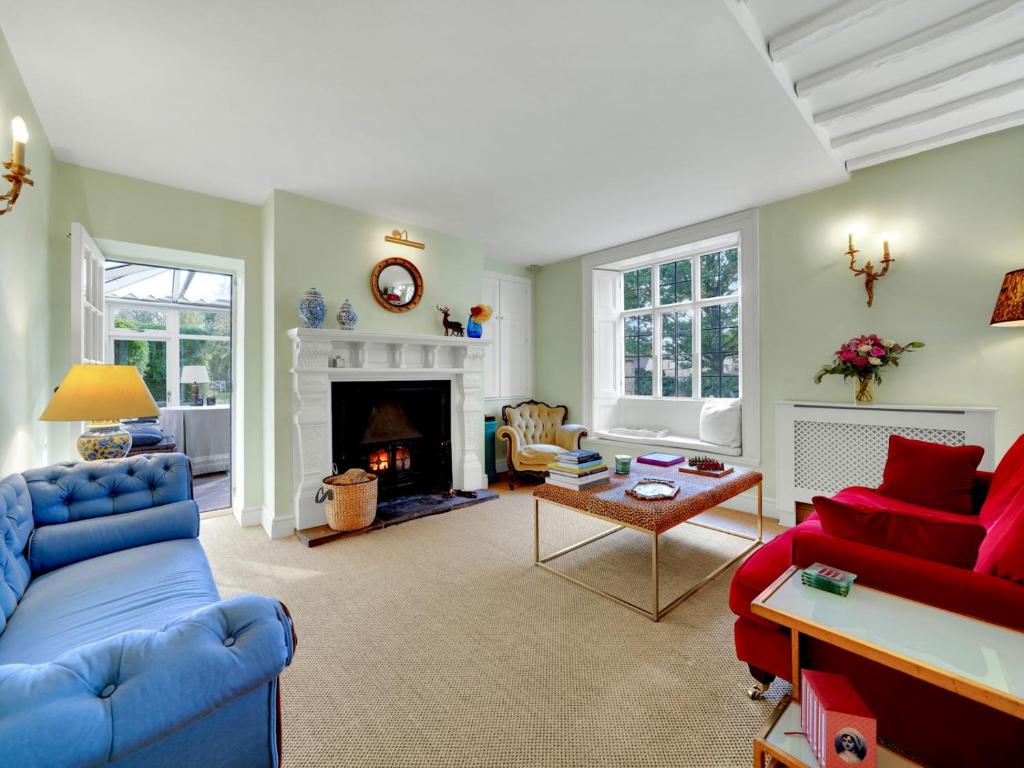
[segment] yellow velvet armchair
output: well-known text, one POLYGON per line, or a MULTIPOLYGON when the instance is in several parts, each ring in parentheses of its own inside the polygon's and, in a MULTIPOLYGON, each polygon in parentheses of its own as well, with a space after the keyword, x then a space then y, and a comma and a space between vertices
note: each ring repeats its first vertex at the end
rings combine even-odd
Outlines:
POLYGON ((579 450, 581 438, 588 434, 584 426, 577 424, 567 424, 568 410, 566 406, 552 406, 532 399, 514 405, 505 405, 502 410, 504 425, 498 428, 495 436, 505 441, 507 449, 508 477, 509 488, 514 489, 516 476, 524 473, 543 477, 549 464, 554 463, 556 454, 566 451, 579 450))

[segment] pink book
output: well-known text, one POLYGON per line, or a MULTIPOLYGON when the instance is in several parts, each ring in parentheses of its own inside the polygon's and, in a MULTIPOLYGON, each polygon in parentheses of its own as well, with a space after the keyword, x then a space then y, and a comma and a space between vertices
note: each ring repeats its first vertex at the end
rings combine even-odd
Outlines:
POLYGON ((872 768, 877 767, 877 723, 874 715, 846 677, 836 674, 804 669, 801 682, 802 703, 801 712, 801 726, 816 757, 822 768, 844 768, 850 765, 872 768))

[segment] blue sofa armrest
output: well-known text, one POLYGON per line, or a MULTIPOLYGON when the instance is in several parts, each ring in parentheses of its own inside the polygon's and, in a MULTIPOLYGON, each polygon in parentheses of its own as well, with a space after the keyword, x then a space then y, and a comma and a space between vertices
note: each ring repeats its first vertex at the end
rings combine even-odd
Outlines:
POLYGON ((192 724, 239 697, 275 679, 291 661, 294 649, 293 625, 284 607, 273 598, 251 595, 211 604, 158 630, 130 632, 78 648, 45 665, 0 665, 0 736, 4 763, 25 768, 66 768, 103 765, 123 758, 192 724))
POLYGON ((200 520, 198 506, 195 501, 185 500, 141 510, 79 520, 36 528, 29 539, 28 550, 28 561, 33 574, 38 575, 83 560, 121 550, 174 539, 198 537, 200 520))

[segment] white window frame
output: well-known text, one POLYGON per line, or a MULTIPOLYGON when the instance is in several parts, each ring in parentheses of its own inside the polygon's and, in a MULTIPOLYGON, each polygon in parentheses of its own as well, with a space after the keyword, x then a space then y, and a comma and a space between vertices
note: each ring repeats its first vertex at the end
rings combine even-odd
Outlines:
POLYGON ((181 369, 180 360, 180 340, 198 340, 231 342, 231 335, 183 334, 179 333, 181 312, 212 312, 231 316, 231 309, 224 308, 122 299, 108 299, 106 303, 107 311, 107 359, 114 361, 114 343, 118 340, 146 339, 166 342, 167 394, 167 407, 181 407, 180 384, 181 369), (134 330, 115 327, 115 312, 120 309, 138 309, 164 313, 166 317, 166 329, 144 329, 134 330))
MULTIPOLYGON (((583 407, 584 423, 593 424, 595 397, 594 373, 595 369, 594 270, 625 272, 646 266, 671 262, 733 247, 716 245, 714 241, 731 242, 739 249, 740 279, 740 395, 743 410, 741 463, 758 464, 760 452, 760 414, 758 266, 758 211, 749 210, 675 230, 586 255, 582 257, 583 367, 583 407)), ((620 398, 656 401, 669 408, 681 402, 701 402, 700 392, 698 344, 694 344, 694 397, 686 398, 624 394, 624 357, 623 336, 620 328, 616 350, 620 398)), ((694 333, 699 335, 700 307, 734 301, 735 297, 715 297, 680 304, 695 307, 694 333)), ((659 363, 655 367, 658 389, 652 390, 660 393, 660 323, 654 322, 656 337, 651 341, 659 363)), ((668 310, 681 305, 654 306, 641 310, 624 310, 620 302, 620 318, 629 314, 653 314, 657 310, 668 310)), ((693 271, 695 294, 699 274, 699 263, 693 271)), ((655 279, 652 274, 652 306, 655 300, 654 289, 655 279)))
POLYGON ((734 304, 739 305, 740 345, 738 352, 740 360, 739 384, 741 398, 743 393, 742 348, 743 329, 742 284, 742 249, 738 243, 721 247, 703 248, 693 253, 677 253, 646 264, 629 265, 621 269, 620 292, 624 290, 624 280, 626 273, 647 269, 651 269, 651 306, 633 309, 623 309, 620 316, 619 336, 624 336, 623 324, 626 317, 652 315, 652 395, 625 394, 625 371, 623 366, 620 378, 620 396, 624 398, 682 400, 707 400, 702 394, 701 310, 706 307, 734 304), (660 266, 689 260, 691 265, 691 297, 695 297, 700 291, 701 270, 700 259, 706 255, 719 253, 734 249, 738 250, 738 290, 737 294, 702 298, 662 305, 657 303, 660 292, 660 266), (662 393, 662 315, 689 310, 692 314, 691 333, 692 369, 691 389, 694 394, 689 397, 667 396, 662 393))

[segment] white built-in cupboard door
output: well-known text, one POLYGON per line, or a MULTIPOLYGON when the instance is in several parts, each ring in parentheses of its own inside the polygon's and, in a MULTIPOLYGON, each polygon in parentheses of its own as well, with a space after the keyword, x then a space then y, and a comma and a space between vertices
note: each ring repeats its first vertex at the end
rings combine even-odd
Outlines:
POLYGON ((483 337, 492 342, 486 347, 484 373, 484 398, 497 398, 501 396, 499 371, 500 367, 500 335, 499 331, 500 323, 500 281, 497 277, 484 276, 482 282, 482 301, 493 309, 492 319, 484 325, 483 337))
POLYGON ((74 222, 71 227, 70 281, 71 295, 71 363, 103 363, 105 359, 105 286, 104 277, 105 259, 101 250, 83 226, 74 222))
POLYGON ((531 393, 532 373, 531 337, 532 329, 532 300, 529 282, 514 280, 499 280, 499 382, 500 398, 526 397, 531 393))

